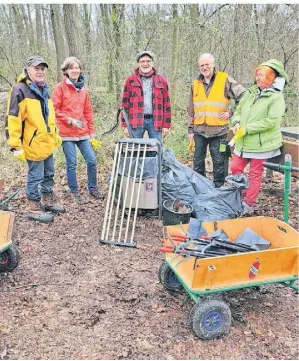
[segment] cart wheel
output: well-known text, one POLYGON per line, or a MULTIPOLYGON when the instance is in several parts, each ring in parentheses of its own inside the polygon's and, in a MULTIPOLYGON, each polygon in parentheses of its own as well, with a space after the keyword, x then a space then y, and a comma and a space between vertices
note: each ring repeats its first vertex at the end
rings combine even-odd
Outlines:
POLYGON ((161 283, 164 287, 169 293, 177 293, 182 291, 183 287, 177 278, 175 274, 165 260, 161 265, 159 271, 159 279, 161 283))
POLYGON ((12 244, 9 249, 1 253, 0 254, 0 273, 3 272, 7 272, 11 271, 16 268, 19 262, 20 257, 19 254, 17 247, 13 244, 12 244))
POLYGON ((211 299, 202 301, 194 306, 191 312, 190 318, 191 320, 192 328, 196 335, 203 339, 210 340, 216 338, 225 334, 230 330, 231 322, 231 312, 229 306, 224 302, 220 300, 215 299, 211 299))

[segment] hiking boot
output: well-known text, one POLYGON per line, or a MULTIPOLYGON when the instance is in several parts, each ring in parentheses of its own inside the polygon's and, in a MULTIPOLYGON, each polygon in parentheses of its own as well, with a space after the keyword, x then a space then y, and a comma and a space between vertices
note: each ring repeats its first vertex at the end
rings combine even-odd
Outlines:
POLYGON ((55 213, 65 213, 66 211, 65 207, 61 205, 55 204, 54 200, 54 196, 53 192, 48 192, 50 193, 43 193, 42 196, 42 200, 43 206, 45 211, 47 211, 55 213))
POLYGON ((79 193, 77 192, 71 192, 69 193, 72 200, 79 205, 81 205, 82 204, 79 193))
POLYGON ((28 218, 42 223, 48 223, 53 222, 54 218, 54 216, 53 214, 44 212, 41 205, 39 201, 36 201, 28 199, 28 210, 29 208, 28 214, 28 218))
POLYGON ((94 198, 98 200, 103 200, 105 198, 100 192, 98 189, 93 189, 95 190, 90 191, 90 195, 94 198))
POLYGON ((254 207, 249 205, 243 201, 242 204, 243 212, 242 210, 241 216, 250 216, 254 214, 254 207))

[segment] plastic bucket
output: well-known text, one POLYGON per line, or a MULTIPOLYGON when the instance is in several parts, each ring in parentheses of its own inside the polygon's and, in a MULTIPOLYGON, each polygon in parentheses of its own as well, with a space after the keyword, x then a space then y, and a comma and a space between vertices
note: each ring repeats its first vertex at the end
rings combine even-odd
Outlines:
POLYGON ((163 225, 165 226, 181 224, 188 224, 190 220, 191 214, 193 210, 192 206, 190 205, 185 205, 185 207, 190 211, 186 212, 177 212, 173 210, 172 211, 174 201, 172 200, 165 200, 163 203, 163 225))

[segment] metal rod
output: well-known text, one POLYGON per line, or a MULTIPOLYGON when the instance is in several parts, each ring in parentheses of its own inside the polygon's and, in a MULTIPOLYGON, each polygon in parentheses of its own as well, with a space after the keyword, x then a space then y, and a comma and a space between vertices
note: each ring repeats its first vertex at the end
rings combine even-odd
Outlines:
POLYGON ((133 179, 132 185, 132 189, 129 206, 128 213, 127 223, 125 235, 125 240, 127 240, 129 228, 130 220, 132 211, 132 207, 134 195, 136 179, 137 175, 138 165, 140 156, 140 152, 141 146, 139 142, 136 158, 134 174, 133 179))
MULTIPOLYGON (((127 157, 128 149, 128 142, 126 145, 125 154, 123 162, 123 164, 121 178, 119 189, 118 198, 116 207, 116 211, 114 221, 114 225, 112 235, 112 241, 116 240, 115 239, 115 234, 118 217, 120 201, 122 193, 123 182, 125 171, 125 166, 127 157)), ((117 177, 116 178, 117 180, 117 177)))
POLYGON ((4 201, 0 202, 0 206, 1 204, 4 205, 5 205, 20 192, 23 188, 22 187, 18 189, 14 192, 6 199, 4 201))
POLYGON ((117 156, 118 156, 119 143, 117 143, 114 155, 113 165, 112 168, 112 172, 110 180, 108 195, 105 212, 103 225, 102 228, 101 239, 104 239, 105 232, 107 223, 109 208, 111 198, 113 183, 113 181, 115 174, 117 156))
POLYGON ((162 150, 162 146, 159 141, 157 141, 158 153, 158 192, 158 198, 159 214, 159 218, 161 221, 162 217, 162 187, 161 168, 162 150))
POLYGON ((132 230, 131 242, 133 242, 133 241, 135 230, 136 221, 137 217, 139 201, 141 188, 143 174, 145 161, 146 155, 147 145, 145 145, 144 148, 143 153, 142 164, 141 168, 140 175, 139 183, 137 196, 135 209, 133 225, 132 230))
POLYGON ((113 208, 114 208, 113 206, 116 190, 117 186, 118 174, 120 163, 121 155, 123 146, 121 143, 120 146, 118 150, 118 157, 117 164, 115 172, 114 179, 112 195, 112 203, 110 209, 108 221, 107 231, 106 235, 106 239, 110 238, 109 237, 109 232, 111 220, 113 208))
POLYGON ((284 177, 284 188, 285 186, 284 195, 284 220, 287 224, 289 220, 289 200, 291 185, 291 176, 292 162, 292 158, 290 154, 286 154, 285 157, 285 168, 286 166, 284 177))
MULTIPOLYGON (((122 232, 123 223, 126 206, 127 196, 130 182, 131 176, 131 172, 133 159, 134 153, 134 144, 133 144, 130 150, 131 152, 129 166, 127 177, 126 187, 125 192, 123 198, 122 210, 120 227, 118 241, 120 241, 122 232)), ((136 169, 138 167, 135 167, 135 171, 136 169)), ((125 164, 126 166, 126 161, 125 164)), ((126 242, 126 239, 125 240, 126 242)))

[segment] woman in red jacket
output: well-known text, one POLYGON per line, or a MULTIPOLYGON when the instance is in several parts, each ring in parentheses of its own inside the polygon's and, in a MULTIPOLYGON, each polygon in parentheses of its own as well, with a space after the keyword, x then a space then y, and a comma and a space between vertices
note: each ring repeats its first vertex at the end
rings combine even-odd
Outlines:
POLYGON ((62 139, 63 150, 66 158, 66 172, 68 184, 72 198, 79 204, 81 203, 78 191, 78 186, 76 174, 77 158, 76 151, 76 147, 78 147, 85 160, 87 167, 88 187, 90 195, 98 200, 104 198, 100 193, 97 186, 97 163, 94 149, 100 148, 100 142, 94 139, 95 135, 92 106, 89 94, 85 84, 85 80, 82 71, 82 64, 76 57, 68 57, 62 65, 63 80, 55 86, 51 97, 54 105, 59 133, 62 139))

